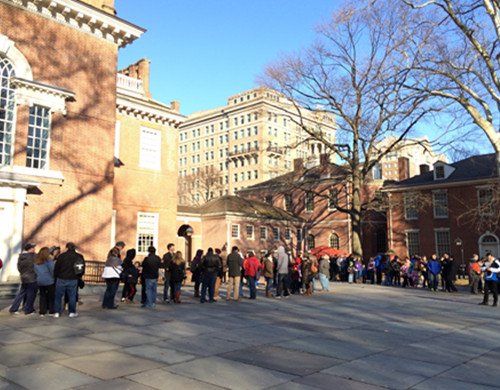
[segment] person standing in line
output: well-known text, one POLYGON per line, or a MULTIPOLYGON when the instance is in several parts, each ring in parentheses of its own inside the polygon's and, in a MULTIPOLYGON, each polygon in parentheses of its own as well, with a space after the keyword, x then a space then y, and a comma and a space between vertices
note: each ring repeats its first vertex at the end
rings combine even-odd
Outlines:
POLYGON ((479 283, 481 276, 481 269, 479 263, 478 264, 479 257, 477 254, 473 254, 472 258, 469 261, 469 283, 472 295, 473 294, 478 294, 478 289, 479 283))
POLYGON ((164 269, 164 278, 163 301, 169 303, 172 297, 173 301, 174 294, 173 289, 171 283, 171 277, 170 264, 174 256, 175 252, 175 246, 172 242, 167 245, 167 252, 163 255, 162 264, 161 268, 164 269), (170 289, 170 295, 168 294, 170 289))
POLYGON ((50 256, 50 251, 48 247, 42 247, 34 261, 34 269, 37 276, 37 283, 40 294, 39 304, 40 306, 39 312, 42 317, 46 315, 48 310, 50 316, 54 314, 55 285, 54 272, 54 262, 50 256))
POLYGON ((215 255, 212 248, 209 248, 206 255, 202 259, 200 267, 201 268, 202 286, 202 290, 200 300, 203 304, 206 300, 206 292, 208 287, 209 299, 210 303, 216 302, 214 298, 216 278, 222 265, 219 257, 215 255))
POLYGON ((431 291, 437 292, 438 290, 438 284, 439 276, 441 269, 441 263, 437 258, 436 254, 433 254, 430 260, 427 265, 428 271, 429 283, 429 287, 431 291))
POLYGON ((142 267, 142 274, 145 280, 146 302, 140 307, 147 308, 154 308, 156 305, 157 289, 157 285, 159 274, 159 270, 161 266, 161 261, 160 257, 156 255, 156 249, 153 245, 148 248, 148 256, 143 260, 142 267))
POLYGON ((498 300, 498 284, 499 280, 498 275, 500 271, 500 261, 495 258, 491 252, 487 254, 486 262, 481 267, 481 271, 485 273, 485 279, 484 296, 483 300, 479 305, 488 305, 489 293, 491 292, 493 295, 493 304, 492 306, 496 307, 498 300))
POLYGON ((170 276, 171 288, 173 289, 174 299, 174 303, 181 303, 180 297, 181 295, 181 286, 185 276, 185 261, 180 251, 177 251, 171 261, 169 266, 170 272, 170 276))
POLYGON ((322 290, 326 292, 330 291, 329 290, 329 282, 330 276, 329 272, 330 268, 330 262, 329 257, 328 255, 324 255, 320 258, 318 270, 319 272, 319 280, 322 286, 322 290))
POLYGON ((198 249, 190 265, 190 270, 192 274, 191 280, 194 284, 194 293, 193 297, 198 298, 200 297, 200 292, 199 294, 200 289, 201 279, 201 261, 203 257, 203 251, 204 250, 198 249))
POLYGON ((59 318, 61 313, 62 299, 67 292, 68 297, 68 309, 70 318, 74 318, 78 316, 76 309, 76 298, 79 278, 84 275, 85 263, 83 256, 76 252, 76 245, 69 241, 66 245, 66 251, 59 256, 54 268, 54 276, 56 279, 55 300, 54 307, 54 318, 59 318))
POLYGON ((265 279, 266 284, 265 289, 266 293, 266 297, 273 297, 271 290, 273 282, 273 268, 274 270, 273 259, 272 254, 268 252, 265 256, 263 262, 263 275, 265 279))
POLYGON ((241 271, 243 264, 242 258, 239 253, 239 248, 233 245, 231 254, 229 254, 227 258, 228 274, 228 284, 226 298, 228 302, 231 298, 231 294, 233 294, 233 299, 240 302, 239 293, 239 288, 241 276, 241 271))
POLYGON ((276 267, 278 276, 278 281, 276 294, 276 298, 279 299, 281 298, 283 292, 284 297, 289 297, 288 269, 289 261, 288 255, 287 255, 283 246, 279 246, 277 254, 277 263, 276 267))
POLYGON ((106 282, 106 289, 103 297, 102 306, 103 309, 117 309, 119 305, 116 305, 114 301, 117 290, 121 279, 122 270, 122 260, 118 256, 119 252, 116 248, 112 248, 109 252, 106 260, 105 267, 103 272, 102 277, 106 282))
POLYGON ((224 261, 222 255, 222 251, 216 247, 215 251, 215 255, 219 257, 221 263, 221 267, 217 276, 216 280, 214 296, 214 299, 219 299, 219 291, 220 285, 222 281, 223 273, 224 265, 224 261))
POLYGON ((249 285, 250 295, 249 299, 256 299, 256 282, 258 278, 260 272, 261 266, 260 262, 257 259, 253 251, 248 251, 247 257, 245 260, 243 265, 245 270, 245 274, 248 280, 249 285))
MULTIPOLYGON (((124 285, 122 294, 122 298, 125 297, 125 300, 128 304, 128 298, 131 294, 130 287, 131 287, 129 283, 127 281, 127 276, 125 275, 128 275, 130 269, 135 269, 133 261, 136 255, 136 250, 132 248, 132 249, 127 250, 125 258, 123 261, 122 265, 123 273, 125 276, 124 285)), ((135 291, 134 294, 135 296, 135 291)))
POLYGON ((133 266, 127 269, 126 280, 128 287, 129 294, 126 298, 126 302, 129 304, 134 304, 134 298, 137 291, 137 284, 139 280, 140 276, 140 270, 141 262, 136 261, 133 266))
POLYGON ((23 310, 25 315, 29 315, 35 312, 34 305, 37 293, 37 277, 34 268, 34 261, 36 256, 34 244, 29 243, 25 245, 24 250, 19 256, 17 266, 17 268, 20 274, 21 282, 21 287, 14 300, 9 310, 10 313, 15 314, 13 313, 19 314, 18 310, 22 302, 24 301, 23 310))
POLYGON ((368 280, 369 278, 371 285, 375 284, 375 280, 376 264, 375 259, 372 257, 370 257, 367 268, 368 274, 368 280))
POLYGON ((454 283, 456 276, 456 269, 454 259, 451 255, 451 257, 447 254, 443 254, 443 260, 442 264, 443 268, 443 276, 445 280, 445 291, 450 292, 457 292, 457 288, 455 287, 454 283))

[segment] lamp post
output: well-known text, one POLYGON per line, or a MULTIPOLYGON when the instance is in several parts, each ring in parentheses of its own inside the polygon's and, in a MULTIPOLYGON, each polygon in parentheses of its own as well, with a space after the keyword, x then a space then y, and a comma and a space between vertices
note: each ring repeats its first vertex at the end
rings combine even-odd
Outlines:
POLYGON ((464 262, 464 250, 462 245, 463 243, 462 239, 458 238, 456 238, 455 241, 456 246, 461 250, 461 263, 463 266, 464 262))

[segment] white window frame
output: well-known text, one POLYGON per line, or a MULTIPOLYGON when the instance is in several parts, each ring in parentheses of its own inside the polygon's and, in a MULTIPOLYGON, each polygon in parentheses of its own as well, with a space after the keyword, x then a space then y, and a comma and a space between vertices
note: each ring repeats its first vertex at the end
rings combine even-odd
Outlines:
POLYGON ((281 240, 280 229, 279 227, 272 227, 273 233, 273 240, 275 241, 279 241, 281 240))
POLYGON ((255 232, 254 225, 246 225, 247 235, 247 239, 250 240, 254 240, 255 238, 255 232))
POLYGON ((26 157, 26 167, 35 169, 48 170, 49 166, 50 143, 51 135, 51 115, 50 108, 38 105, 34 105, 29 108, 29 122, 27 138, 26 157), (47 131, 47 135, 44 140, 43 133, 47 131), (42 115, 43 116, 38 115, 40 110, 42 115), (32 145, 29 147, 30 139, 32 145), (33 154, 30 155, 30 149, 33 154), (34 123, 31 125, 32 119, 34 123))
POLYGON ((240 237, 240 225, 238 224, 232 223, 231 226, 231 238, 235 239, 239 239, 240 237))
POLYGON ((136 237, 137 249, 138 255, 147 255, 148 253, 147 248, 149 245, 144 246, 140 245, 140 235, 148 235, 152 236, 151 244, 156 248, 158 248, 158 241, 159 219, 159 213, 137 212, 137 230, 136 237))
POLYGON ((417 194, 412 192, 413 193, 410 193, 404 194, 404 216, 406 220, 418 220, 418 203, 417 194))
POLYGON ((267 240, 268 238, 268 233, 267 226, 261 226, 260 229, 260 239, 263 240, 267 240))
POLYGON ((436 228, 435 230, 434 228, 435 244, 435 252, 438 256, 442 256, 445 253, 450 253, 451 249, 450 236, 450 232, 449 228, 436 228), (441 233, 445 233, 447 234, 448 242, 443 244, 439 242, 438 237, 441 233), (440 250, 440 246, 444 247, 442 251, 440 250))
POLYGON ((443 219, 448 218, 448 205, 447 192, 445 191, 440 190, 438 191, 432 191, 433 206, 434 218, 437 219, 443 219), (437 199, 438 196, 442 196, 443 195, 445 196, 441 199, 437 199), (438 202, 443 202, 443 198, 444 200, 443 204, 439 204, 438 202), (443 213, 445 209, 446 213, 443 213))
POLYGON ((481 216, 489 216, 494 215, 494 189, 490 186, 483 186, 481 187, 477 187, 477 195, 478 211, 478 215, 481 216), (489 199, 486 199, 486 202, 481 200, 484 199, 484 195, 482 198, 481 194, 482 190, 484 192, 488 191, 490 194, 489 199), (488 207, 490 211, 489 212, 483 211, 485 205, 486 206, 488 207), (489 207, 488 205, 489 202, 489 207))
POLYGON ((161 131, 142 126, 141 125, 140 144, 139 163, 139 167, 144 168, 156 170, 161 170, 161 155, 162 151, 161 144, 162 146, 161 137, 161 131))
POLYGON ((286 227, 285 230, 285 240, 287 241, 291 241, 292 239, 292 229, 290 227, 286 227))
POLYGON ((407 256, 412 256, 418 254, 420 254, 420 230, 416 229, 410 229, 405 231, 406 239, 407 256), (416 238, 416 242, 410 240, 410 235, 413 238, 411 239, 416 238))

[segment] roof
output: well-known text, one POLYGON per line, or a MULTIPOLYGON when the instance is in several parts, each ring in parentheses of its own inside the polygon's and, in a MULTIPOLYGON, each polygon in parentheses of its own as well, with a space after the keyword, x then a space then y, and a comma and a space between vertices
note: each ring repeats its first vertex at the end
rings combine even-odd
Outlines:
POLYGON ((480 155, 475 156, 447 165, 454 168, 454 171, 445 179, 434 180, 434 170, 396 183, 392 183, 388 186, 384 190, 396 190, 403 187, 408 187, 430 185, 436 185, 481 179, 487 179, 499 177, 496 167, 495 155, 493 152, 492 154, 480 155))
POLYGON ((264 202, 252 199, 247 199, 236 196, 224 196, 211 200, 199 207, 185 206, 178 206, 178 212, 195 213, 203 215, 212 214, 219 214, 232 213, 245 214, 248 216, 263 218, 289 220, 297 220, 299 219, 290 213, 279 208, 273 206, 264 202))

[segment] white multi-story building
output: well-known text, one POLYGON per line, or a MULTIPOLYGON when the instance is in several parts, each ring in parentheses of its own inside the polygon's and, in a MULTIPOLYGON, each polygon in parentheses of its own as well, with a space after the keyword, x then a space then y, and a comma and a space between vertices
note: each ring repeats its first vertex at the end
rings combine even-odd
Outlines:
POLYGON ((208 199, 224 195, 232 195, 238 189, 264 181, 293 170, 293 162, 294 158, 317 159, 324 151, 324 145, 312 139, 303 127, 321 132, 322 137, 333 143, 335 139, 336 124, 334 116, 320 111, 313 112, 302 109, 298 112, 297 108, 281 94, 265 87, 260 87, 229 97, 226 106, 194 113, 180 126, 179 139, 179 204, 201 203, 208 199), (217 176, 216 185, 204 189, 200 172, 212 166, 211 172, 217 176))

